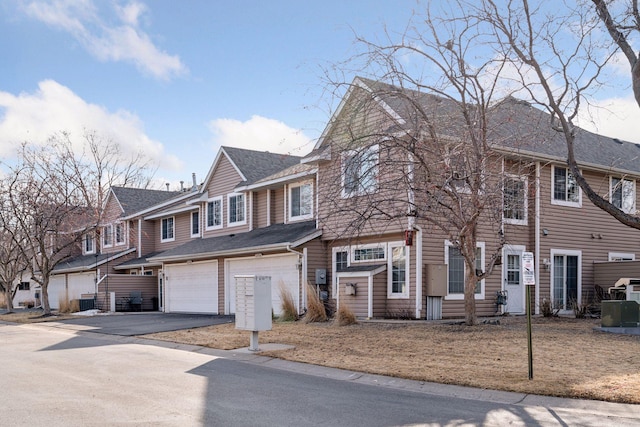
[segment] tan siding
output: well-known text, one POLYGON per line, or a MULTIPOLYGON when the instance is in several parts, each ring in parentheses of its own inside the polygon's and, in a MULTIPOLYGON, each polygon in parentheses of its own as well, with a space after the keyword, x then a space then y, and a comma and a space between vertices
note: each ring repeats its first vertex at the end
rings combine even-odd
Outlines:
POLYGON ((597 263, 594 264, 594 284, 597 284, 603 287, 606 291, 608 287, 613 286, 618 279, 623 278, 640 278, 640 260, 638 261, 617 261, 597 263))
POLYGON ((388 271, 385 270, 373 277, 373 309, 372 314, 374 318, 388 317, 389 313, 388 304, 392 301, 387 299, 387 277, 388 271))
POLYGON ((272 192, 272 211, 271 211, 273 222, 272 220, 272 224, 284 223, 284 188, 278 188, 272 192))
POLYGON ((158 250, 167 250, 181 245, 191 240, 190 233, 190 212, 186 212, 166 217, 164 218, 173 217, 174 219, 174 234, 175 238, 173 241, 163 242, 161 240, 161 231, 162 217, 154 221, 157 229, 158 242, 156 246, 158 250))
POLYGON ((233 193, 234 188, 243 180, 226 157, 222 156, 208 184, 207 191, 208 198, 213 198, 218 196, 222 196, 222 205, 223 227, 219 229, 207 231, 203 228, 205 238, 233 233, 241 233, 249 230, 249 220, 248 215, 250 215, 249 202, 249 196, 245 194, 246 213, 247 217, 246 225, 238 226, 228 227, 228 217, 227 212, 228 206, 227 195, 233 193))
MULTIPOLYGON (((310 284, 316 286, 315 277, 315 273, 316 269, 325 269, 329 270, 330 261, 329 260, 331 252, 326 243, 317 238, 312 241, 305 244, 304 246, 307 250, 307 274, 306 281, 310 284)), ((329 276, 327 273, 327 286, 329 290, 331 282, 329 276)))
POLYGON ((368 277, 350 277, 348 278, 341 278, 339 289, 339 304, 346 306, 358 317, 365 318, 368 316, 368 277), (345 283, 356 283, 356 295, 345 295, 345 283))
POLYGON ((261 228, 267 226, 267 192, 268 190, 253 192, 253 224, 254 228, 261 228))
POLYGON ((141 245, 142 249, 141 252, 143 255, 147 253, 159 250, 158 248, 159 244, 159 237, 157 238, 155 237, 159 236, 155 222, 156 221, 142 221, 141 228, 141 245))

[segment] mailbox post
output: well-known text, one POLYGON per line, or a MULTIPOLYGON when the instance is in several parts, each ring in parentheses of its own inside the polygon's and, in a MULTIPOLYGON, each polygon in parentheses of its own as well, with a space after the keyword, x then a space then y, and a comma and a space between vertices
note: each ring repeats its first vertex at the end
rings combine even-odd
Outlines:
POLYGON ((236 301, 236 312, 235 316, 236 324, 236 329, 252 331, 249 350, 254 351, 259 351, 258 340, 258 331, 272 330, 271 276, 242 275, 235 275, 236 301))

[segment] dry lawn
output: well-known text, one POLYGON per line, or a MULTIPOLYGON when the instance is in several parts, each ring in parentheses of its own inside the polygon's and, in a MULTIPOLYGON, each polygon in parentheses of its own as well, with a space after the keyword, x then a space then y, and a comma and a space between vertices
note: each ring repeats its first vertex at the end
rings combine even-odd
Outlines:
MULTIPOLYGON (((640 404, 640 337, 603 333, 592 330, 599 325, 599 320, 537 317, 533 319, 533 380, 528 379, 526 319, 522 317, 506 317, 500 319, 500 324, 486 324, 470 327, 449 323, 405 322, 367 322, 339 328, 335 323, 274 322, 273 331, 260 332, 260 342, 295 345, 293 350, 260 353, 266 356, 356 371, 434 382, 527 393, 640 404)), ((250 332, 236 330, 233 324, 148 335, 148 338, 200 345, 220 349, 248 347, 250 332)))
POLYGON ((77 318, 76 317, 68 314, 60 314, 56 312, 49 316, 43 317, 42 310, 29 311, 21 309, 16 309, 14 312, 0 315, 0 321, 20 323, 55 322, 61 320, 77 318))

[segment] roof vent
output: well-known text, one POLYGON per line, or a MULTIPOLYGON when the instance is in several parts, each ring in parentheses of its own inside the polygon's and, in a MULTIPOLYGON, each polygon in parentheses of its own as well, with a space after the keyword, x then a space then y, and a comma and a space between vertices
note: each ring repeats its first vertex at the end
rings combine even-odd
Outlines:
POLYGON ((623 142, 619 139, 617 138, 613 138, 613 141, 619 144, 623 144, 623 142))

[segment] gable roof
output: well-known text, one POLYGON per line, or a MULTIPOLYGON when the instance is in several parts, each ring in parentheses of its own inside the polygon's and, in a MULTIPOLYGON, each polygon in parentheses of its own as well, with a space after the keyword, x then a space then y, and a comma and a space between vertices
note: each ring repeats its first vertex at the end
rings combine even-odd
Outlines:
POLYGON ((111 191, 116 198, 123 211, 123 216, 129 216, 153 206, 161 203, 185 193, 182 192, 157 190, 123 187, 119 187, 111 187, 111 191))
POLYGON ((101 265, 131 253, 135 251, 135 248, 131 248, 115 253, 106 253, 82 255, 71 258, 61 262, 53 269, 52 274, 58 274, 76 272, 89 271, 94 269, 101 265))
MULTIPOLYGON (((552 119, 550 114, 533 106, 525 101, 511 97, 507 97, 494 105, 487 112, 489 138, 494 149, 511 153, 565 163, 567 156, 567 149, 564 135, 551 128, 552 119)), ((413 131, 412 127, 421 116, 417 114, 419 108, 423 117, 428 117, 431 125, 435 127, 438 134, 444 137, 458 138, 457 126, 464 126, 461 114, 460 104, 451 99, 360 77, 356 77, 350 89, 345 97, 353 96, 355 87, 370 92, 377 105, 393 119, 396 125, 384 132, 413 131)), ((640 145, 596 134, 577 127, 574 148, 576 159, 581 166, 610 171, 615 170, 623 173, 640 174, 640 145)), ((321 139, 311 154, 321 158, 323 148, 321 139)), ((335 113, 328 127, 337 119, 335 113)), ((312 160, 309 155, 303 162, 312 160)), ((330 133, 325 128, 324 137, 330 133)))
POLYGON ((167 250, 156 256, 147 258, 149 262, 166 261, 192 260, 235 254, 249 254, 261 251, 272 250, 284 250, 289 246, 295 247, 321 235, 321 230, 316 228, 316 220, 286 224, 277 224, 242 233, 207 238, 195 239, 175 248, 167 250))
POLYGON ((229 159, 241 172, 245 179, 241 184, 246 185, 250 185, 261 179, 271 175, 296 164, 300 163, 301 157, 297 156, 249 150, 226 146, 222 148, 227 155, 229 159))

